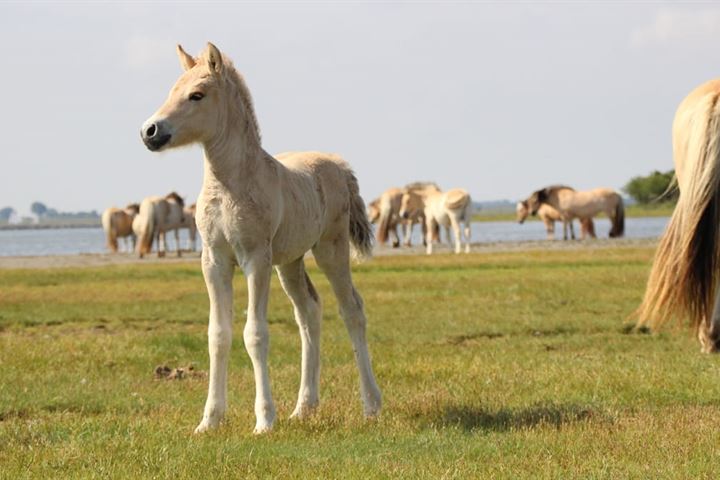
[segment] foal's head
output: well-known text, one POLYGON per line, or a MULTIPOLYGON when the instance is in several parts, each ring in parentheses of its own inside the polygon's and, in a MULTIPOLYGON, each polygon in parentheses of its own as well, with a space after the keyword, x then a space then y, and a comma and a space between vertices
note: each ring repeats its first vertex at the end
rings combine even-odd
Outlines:
POLYGON ((422 197, 413 191, 409 189, 405 189, 402 196, 401 205, 399 212, 400 217, 404 219, 408 219, 417 212, 424 208, 422 197))
POLYGON ((528 201, 519 201, 516 206, 516 215, 517 220, 521 225, 529 215, 528 201))
POLYGON ((221 140, 230 133, 228 127, 232 121, 245 123, 239 126, 250 138, 259 141, 259 134, 250 96, 243 80, 232 65, 213 44, 208 43, 207 47, 196 59, 189 55, 178 44, 177 51, 184 72, 172 88, 165 102, 142 127, 141 134, 144 143, 150 150, 155 151, 197 143, 207 145, 221 140))

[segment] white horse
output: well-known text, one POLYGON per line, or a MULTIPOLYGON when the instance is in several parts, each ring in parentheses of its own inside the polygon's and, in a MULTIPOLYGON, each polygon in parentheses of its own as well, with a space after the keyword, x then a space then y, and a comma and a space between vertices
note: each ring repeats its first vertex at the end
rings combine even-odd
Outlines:
POLYGON ((153 242, 157 243, 158 257, 164 257, 166 250, 166 232, 174 230, 175 239, 176 255, 181 256, 179 237, 179 228, 183 227, 184 213, 184 201, 177 193, 172 192, 164 197, 147 197, 141 202, 139 212, 133 221, 133 229, 138 237, 137 250, 140 258, 151 251, 153 242))
POLYGON ((302 342, 302 366, 299 395, 292 417, 302 417, 312 412, 319 403, 319 353, 321 306, 317 292, 305 271, 303 256, 312 249, 316 262, 326 275, 338 300, 341 315, 350 334, 360 375, 360 389, 366 417, 380 413, 381 395, 373 374, 366 339, 366 320, 362 299, 352 283, 350 265, 350 242, 359 256, 369 255, 372 249, 372 233, 356 179, 349 165, 337 155, 315 152, 287 153, 274 158, 263 150, 250 94, 242 77, 214 45, 209 44, 198 58, 191 57, 178 46, 178 54, 185 71, 172 88, 168 99, 142 127, 142 139, 153 152, 199 142, 204 150, 204 176, 202 190, 198 199, 196 222, 203 241, 202 268, 210 299, 210 312, 208 332, 210 359, 209 390, 202 420, 195 431, 200 432, 217 427, 226 412, 227 365, 232 333, 233 307, 232 277, 235 266, 241 267, 247 278, 249 298, 244 338, 254 369, 256 391, 255 408, 257 433, 271 430, 275 417, 275 409, 271 396, 267 357, 269 347, 267 309, 271 272, 274 264, 284 289, 293 304, 302 342))
POLYGON ((462 189, 453 189, 443 192, 433 185, 429 185, 423 188, 408 188, 403 192, 400 214, 401 218, 407 218, 414 212, 420 210, 424 211, 426 222, 426 254, 432 254, 434 237, 439 225, 452 228, 454 233, 455 253, 462 252, 461 244, 464 233, 465 247, 465 252, 469 254, 471 239, 471 224, 473 209, 471 197, 468 192, 462 189), (461 235, 460 223, 464 223, 464 228, 461 235))
POLYGON ((673 154, 679 192, 679 199, 669 223, 659 243, 643 301, 638 311, 639 324, 657 328, 671 319, 688 319, 696 331, 703 352, 714 353, 720 351, 720 289, 717 284, 720 271, 720 101, 720 79, 715 79, 696 88, 680 103, 674 118, 672 133, 673 154))

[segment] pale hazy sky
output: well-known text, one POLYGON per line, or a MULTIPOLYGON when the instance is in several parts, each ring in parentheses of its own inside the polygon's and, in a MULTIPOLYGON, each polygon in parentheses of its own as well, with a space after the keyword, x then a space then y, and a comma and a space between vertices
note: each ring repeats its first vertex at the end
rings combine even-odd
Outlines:
POLYGON ((677 103, 697 84, 720 75, 720 7, 711 3, 589 2, 463 2, 408 3, 272 2, 198 4, 188 3, 0 3, 0 207, 11 205, 24 214, 35 199, 60 210, 102 209, 175 189, 193 202, 201 185, 202 155, 198 147, 158 155, 147 151, 140 140, 139 127, 162 102, 181 71, 174 49, 177 42, 196 55, 209 39, 233 59, 253 94, 266 150, 273 153, 289 150, 322 150, 340 153, 355 167, 366 202, 386 188, 419 179, 437 181, 443 188, 466 187, 476 200, 517 199, 545 184, 563 182, 581 189, 599 186, 621 187, 632 176, 671 167, 670 126, 677 103))

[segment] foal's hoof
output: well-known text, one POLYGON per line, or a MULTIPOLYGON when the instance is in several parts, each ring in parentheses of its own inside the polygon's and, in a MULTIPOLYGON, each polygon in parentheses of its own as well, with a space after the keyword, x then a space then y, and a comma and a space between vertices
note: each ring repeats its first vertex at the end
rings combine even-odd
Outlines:
POLYGON ((194 434, 200 434, 213 430, 217 429, 219 425, 219 422, 212 424, 209 422, 204 420, 194 429, 194 434))
POLYGON ((261 424, 258 422, 255 427, 253 431, 254 436, 255 435, 261 435, 268 434, 271 432, 272 428, 272 423, 265 423, 261 424))

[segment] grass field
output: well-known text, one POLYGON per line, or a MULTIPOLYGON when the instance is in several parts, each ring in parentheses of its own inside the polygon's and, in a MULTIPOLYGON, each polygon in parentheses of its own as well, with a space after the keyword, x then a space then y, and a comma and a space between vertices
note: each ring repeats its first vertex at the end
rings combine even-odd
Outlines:
MULTIPOLYGON (((425 256, 379 257, 355 268, 355 280, 366 301, 370 321, 368 337, 378 380, 385 396, 382 416, 369 422, 362 419, 352 352, 328 285, 314 266, 309 269, 325 303, 322 354, 321 406, 315 417, 303 422, 289 421, 299 381, 299 341, 290 306, 274 278, 269 311, 272 385, 279 417, 272 434, 254 437, 252 372, 242 342, 242 321, 238 318, 231 360, 228 419, 220 430, 204 436, 190 435, 201 416, 207 381, 201 374, 180 380, 155 380, 156 365, 183 366, 193 362, 199 372, 207 371, 206 333, 207 299, 198 264, 155 264, 94 268, 0 271, 0 478, 590 478, 716 478, 720 468, 720 358, 701 355, 694 339, 684 331, 654 335, 629 333, 627 317, 640 300, 652 253, 649 247, 580 250, 425 256)), ((239 276, 236 280, 236 311, 244 312, 245 284, 239 276)))

